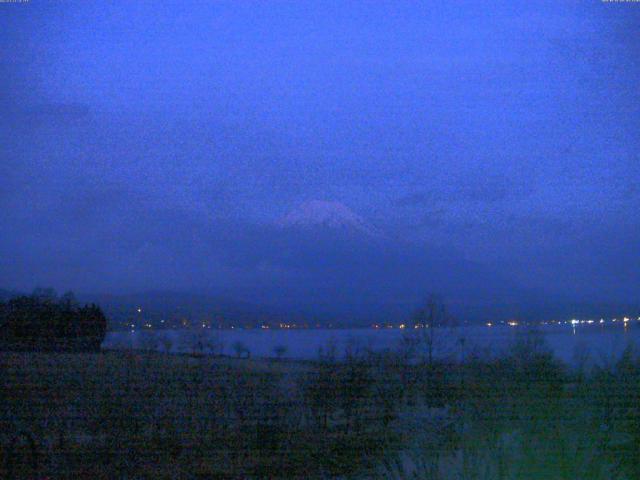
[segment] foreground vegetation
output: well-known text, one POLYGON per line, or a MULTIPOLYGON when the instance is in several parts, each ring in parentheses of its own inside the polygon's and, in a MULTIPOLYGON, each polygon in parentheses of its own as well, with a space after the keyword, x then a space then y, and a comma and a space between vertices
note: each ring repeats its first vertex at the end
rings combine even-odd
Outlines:
POLYGON ((505 357, 488 361, 473 359, 461 370, 459 395, 454 394, 451 381, 447 381, 446 414, 450 427, 448 435, 434 435, 434 429, 424 428, 425 423, 417 424, 410 442, 400 454, 389 455, 376 473, 375 478, 439 480, 458 479, 564 479, 619 480, 640 478, 640 457, 636 451, 640 442, 640 358, 633 348, 628 348, 619 360, 608 365, 588 368, 583 365, 568 369, 557 363, 536 337, 522 338, 505 357))
POLYGON ((306 364, 172 355, 136 352, 109 352, 100 354, 4 353, 0 356, 2 371, 2 468, 0 478, 68 477, 95 478, 260 478, 271 476, 309 478, 355 471, 364 463, 353 460, 370 451, 382 451, 385 434, 382 421, 364 425, 359 399, 351 401, 360 391, 350 389, 357 380, 345 371, 339 374, 344 381, 343 385, 307 383, 318 373, 313 364, 306 364), (348 414, 338 414, 338 395, 348 414), (320 419, 321 413, 332 417, 320 419))
POLYGON ((0 478, 335 478, 496 479, 640 479, 640 459, 636 451, 640 436, 640 360, 631 349, 616 363, 600 368, 567 370, 552 358, 538 337, 521 338, 504 358, 490 359, 471 356, 464 365, 434 362, 418 358, 407 351, 375 353, 352 348, 340 362, 330 349, 313 362, 237 359, 196 355, 170 355, 150 352, 58 353, 1 353, 0 478))

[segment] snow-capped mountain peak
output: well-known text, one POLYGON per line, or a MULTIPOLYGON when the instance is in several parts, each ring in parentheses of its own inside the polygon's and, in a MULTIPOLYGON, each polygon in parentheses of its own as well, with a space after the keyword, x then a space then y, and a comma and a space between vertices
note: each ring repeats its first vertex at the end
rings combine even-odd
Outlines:
POLYGON ((292 210, 277 222, 281 227, 310 228, 315 228, 320 227, 335 230, 348 230, 358 232, 367 236, 374 237, 380 236, 379 232, 361 217, 343 204, 335 201, 331 201, 311 200, 303 203, 296 208, 292 210))

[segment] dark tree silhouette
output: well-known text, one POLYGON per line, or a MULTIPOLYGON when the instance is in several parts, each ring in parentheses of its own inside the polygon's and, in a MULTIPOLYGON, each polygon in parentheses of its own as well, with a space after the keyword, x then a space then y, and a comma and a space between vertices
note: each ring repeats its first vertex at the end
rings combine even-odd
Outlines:
POLYGON ((275 354, 278 360, 281 360, 287 352, 287 347, 284 345, 278 345, 274 347, 273 351, 275 354))
POLYGON ((437 329, 453 324, 452 318, 448 315, 446 307, 442 298, 434 294, 429 294, 425 302, 416 310, 414 317, 414 323, 420 327, 422 334, 420 339, 426 358, 428 364, 432 366, 434 359, 434 355, 437 339, 437 329))
POLYGON ((106 334, 107 320, 101 309, 95 304, 79 307, 72 293, 67 293, 59 300, 52 289, 36 289, 31 296, 17 296, 4 303, 0 302, 0 347, 11 350, 48 350, 79 351, 99 351, 106 334))
POLYGON ((243 343, 241 341, 237 341, 233 343, 232 347, 236 354, 237 358, 249 358, 250 356, 250 351, 248 347, 243 343))

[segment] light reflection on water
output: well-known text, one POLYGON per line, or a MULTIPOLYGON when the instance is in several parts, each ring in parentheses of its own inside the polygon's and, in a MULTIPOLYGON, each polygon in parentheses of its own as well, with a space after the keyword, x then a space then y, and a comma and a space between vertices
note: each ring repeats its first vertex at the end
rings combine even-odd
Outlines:
MULTIPOLYGON (((155 348, 162 351, 169 347, 171 352, 191 352, 199 337, 204 344, 222 345, 224 354, 234 355, 233 343, 242 342, 256 357, 273 357, 276 346, 285 345, 288 358, 309 359, 316 358, 320 349, 333 345, 339 356, 348 348, 381 350, 398 348, 406 336, 421 335, 421 329, 383 329, 364 328, 360 329, 249 329, 219 330, 207 329, 185 330, 165 330, 130 332, 109 332, 103 346, 105 348, 155 348)), ((640 345, 640 325, 620 322, 610 325, 595 324, 547 325, 537 327, 551 351, 562 361, 570 364, 576 362, 576 355, 587 355, 592 363, 608 362, 619 356, 629 344, 640 345)), ((438 329, 434 346, 434 356, 441 358, 459 358, 463 355, 498 356, 512 345, 518 337, 526 334, 532 328, 522 325, 515 327, 494 324, 491 328, 485 325, 438 329)))

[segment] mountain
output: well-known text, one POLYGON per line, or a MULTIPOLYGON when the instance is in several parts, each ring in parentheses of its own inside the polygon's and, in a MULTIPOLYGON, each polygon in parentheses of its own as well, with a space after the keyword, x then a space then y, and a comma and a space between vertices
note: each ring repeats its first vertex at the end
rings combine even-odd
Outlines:
POLYGON ((339 231, 355 233, 372 238, 377 238, 381 237, 381 233, 360 216, 355 213, 342 203, 334 201, 311 200, 303 203, 288 213, 277 222, 278 226, 286 228, 301 229, 309 230, 312 229, 323 229, 333 231, 339 231))
MULTIPOLYGON (((455 314, 467 319, 480 319, 486 315, 508 317, 515 314, 518 301, 538 297, 535 292, 526 291, 505 275, 490 266, 465 258, 451 247, 420 243, 410 238, 392 238, 382 234, 366 220, 339 202, 315 200, 303 203, 276 222, 276 231, 271 233, 265 231, 258 244, 254 244, 252 253, 264 265, 268 265, 272 271, 287 272, 278 279, 271 278, 259 286, 257 295, 261 302, 313 312, 323 317, 350 319, 356 323, 365 319, 403 318, 431 292, 444 296, 455 314)), ((241 250, 246 251, 250 247, 246 245, 241 250)))

